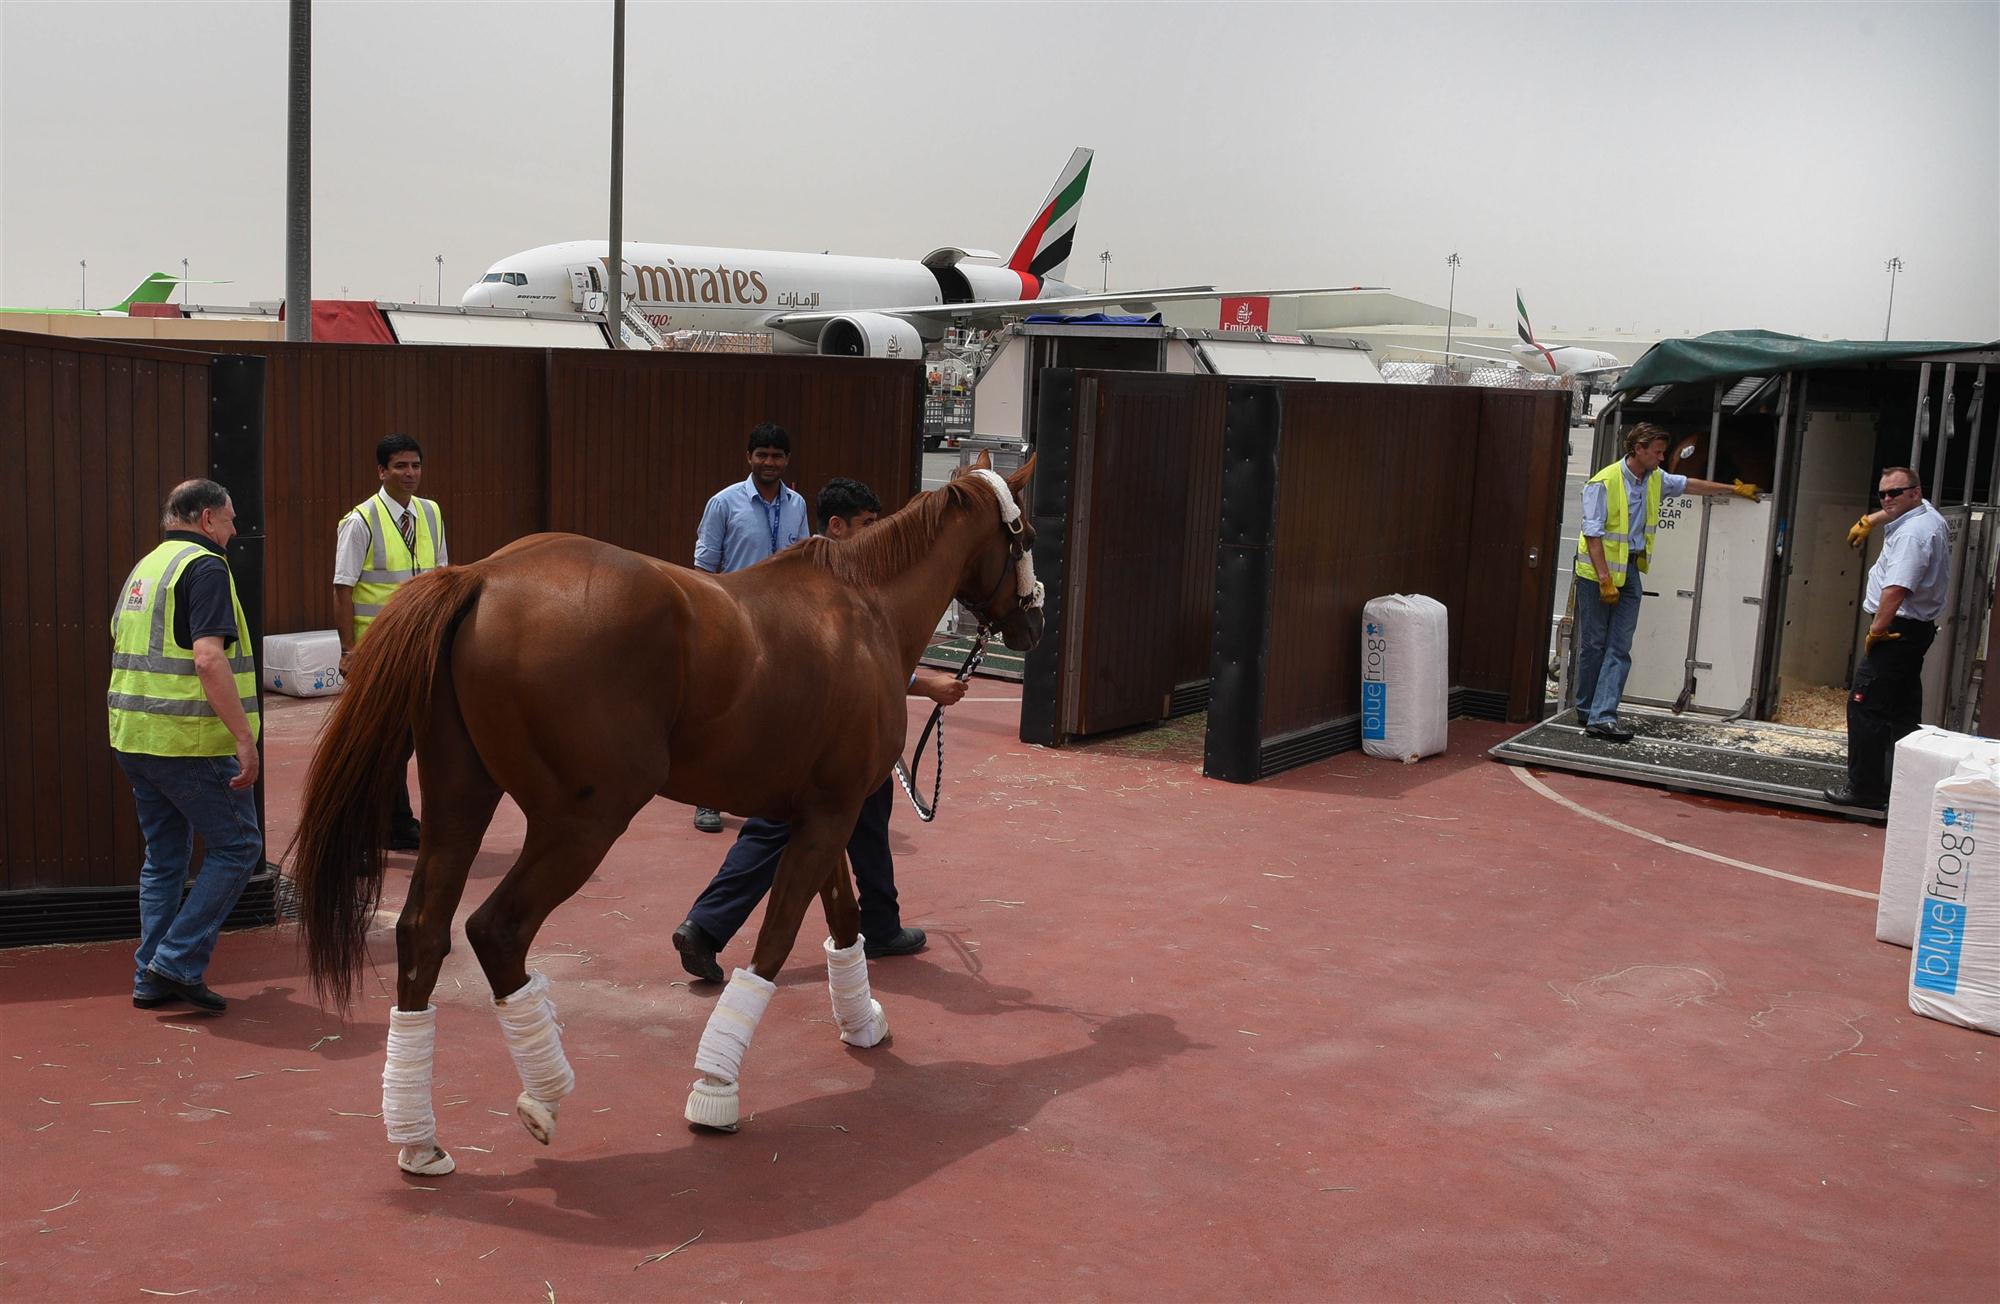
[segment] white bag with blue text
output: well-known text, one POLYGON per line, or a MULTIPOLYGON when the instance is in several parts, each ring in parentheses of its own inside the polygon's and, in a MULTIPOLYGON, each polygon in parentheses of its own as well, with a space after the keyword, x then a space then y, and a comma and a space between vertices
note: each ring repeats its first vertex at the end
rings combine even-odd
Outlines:
POLYGON ((1937 784, 1925 843, 1925 868, 1919 890, 1917 922, 1908 993, 1910 1009, 1921 1015, 2000 1035, 2000 764, 1973 758, 1960 767, 1958 774, 1937 784))
POLYGON ((1918 898, 1928 865, 1927 850, 1932 842, 1933 799, 1937 785, 1955 774, 1968 759, 2000 759, 2000 742, 1924 725, 1902 738, 1895 746, 1879 891, 1876 938, 1906 948, 1913 946, 1917 927, 1918 898))
POLYGON ((1410 762, 1445 751, 1448 743, 1449 686, 1448 618, 1445 606, 1428 596, 1393 594, 1370 600, 1364 605, 1361 654, 1362 682, 1362 746, 1366 754, 1410 762))

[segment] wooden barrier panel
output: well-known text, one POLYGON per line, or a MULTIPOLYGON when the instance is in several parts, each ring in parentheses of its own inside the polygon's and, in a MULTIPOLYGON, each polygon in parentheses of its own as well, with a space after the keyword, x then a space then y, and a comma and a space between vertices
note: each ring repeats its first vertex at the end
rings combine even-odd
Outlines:
POLYGON ((212 346, 217 352, 263 357, 266 376, 267 549, 263 633, 333 628, 332 569, 338 522, 346 511, 378 489, 374 445, 387 433, 406 432, 422 444, 426 461, 420 495, 439 501, 453 562, 475 561, 516 538, 545 528, 546 351, 530 349, 223 341, 212 346))
POLYGON ((713 493, 747 476, 746 441, 753 426, 771 420, 786 429, 794 447, 786 479, 813 505, 826 480, 842 476, 863 481, 892 512, 917 491, 921 478, 922 368, 914 363, 756 354, 612 353, 575 350, 551 352, 547 529, 585 534, 682 565, 690 565, 701 512, 713 493))
MULTIPOLYGON (((14 488, 17 509, 0 517, 0 737, 0 850, 0 944, 104 935, 105 918, 136 920, 135 889, 143 851, 129 786, 108 748, 105 703, 111 656, 109 617, 125 576, 160 539, 160 508, 171 486, 191 477, 217 478, 239 502, 244 536, 230 556, 248 611, 256 595, 261 491, 255 460, 244 449, 261 442, 261 385, 255 362, 218 359, 208 353, 0 332, 0 479, 14 488)), ((247 906, 269 910, 269 884, 247 906)))
POLYGON ((1358 745, 1360 608, 1370 597, 1393 592, 1427 593, 1445 604, 1452 620, 1450 677, 1456 712, 1528 720, 1540 707, 1566 431, 1565 395, 1469 388, 1296 382, 1234 382, 1218 377, 1055 369, 1044 374, 1035 427, 1037 567, 1050 592, 1044 641, 1027 659, 1021 737, 1047 745, 1211 706, 1211 734, 1228 715, 1225 769, 1252 779, 1290 751, 1358 745))
POLYGON ((1223 525, 1216 566, 1217 613, 1206 773, 1244 783, 1359 745, 1359 625, 1367 600, 1390 593, 1422 593, 1446 605, 1450 623, 1448 679, 1456 713, 1526 721, 1539 714, 1560 513, 1568 396, 1558 393, 1439 387, 1290 383, 1232 385, 1225 438, 1223 525))
POLYGON ((1023 738, 1047 743, 1165 719, 1206 702, 1216 520, 1220 510, 1221 410, 1227 384, 1214 377, 1052 369, 1042 377, 1036 434, 1037 465, 1033 510, 1037 534, 1037 572, 1056 599, 1047 609, 1043 642, 1029 655, 1024 675, 1023 738))

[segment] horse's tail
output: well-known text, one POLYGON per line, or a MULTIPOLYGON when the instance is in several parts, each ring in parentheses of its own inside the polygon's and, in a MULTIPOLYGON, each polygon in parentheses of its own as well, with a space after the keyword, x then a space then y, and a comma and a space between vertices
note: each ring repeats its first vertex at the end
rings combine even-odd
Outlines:
POLYGON ((300 820, 290 850, 313 988, 321 1003, 345 1009, 366 955, 366 937, 381 895, 383 849, 395 786, 404 774, 406 734, 424 719, 455 623, 477 598, 483 577, 479 566, 444 567, 406 583, 371 626, 352 658, 347 686, 326 724, 309 768, 300 820))

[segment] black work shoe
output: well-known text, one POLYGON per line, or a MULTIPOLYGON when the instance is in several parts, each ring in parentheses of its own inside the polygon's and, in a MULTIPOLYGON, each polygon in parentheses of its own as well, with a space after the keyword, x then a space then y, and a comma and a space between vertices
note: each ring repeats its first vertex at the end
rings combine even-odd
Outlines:
POLYGON ((1886 799, 1868 797, 1857 793, 1848 784, 1843 784, 1825 789, 1821 793, 1825 800, 1835 805, 1879 811, 1885 811, 1887 804, 1886 799))
POLYGON ((693 823, 697 830, 706 833, 720 833, 723 829, 723 824, 718 810, 711 808, 697 808, 693 823))
POLYGON ((912 954, 923 950, 926 944, 926 936, 922 929, 904 927, 880 941, 868 940, 864 947, 864 954, 869 958, 879 958, 912 954))
POLYGON ((1587 735, 1608 741, 1622 743, 1632 740, 1634 734, 1633 729, 1614 719, 1613 720, 1594 722, 1586 725, 1584 731, 1587 735))
POLYGON ((171 993, 142 994, 135 992, 132 998, 133 1006, 140 1009, 155 1009, 178 1000, 177 996, 171 993))
MULTIPOLYGON (((222 1014, 228 1008, 226 999, 210 990, 203 982, 183 983, 155 970, 149 970, 154 980, 166 991, 166 995, 159 998, 160 1003, 175 999, 184 1001, 200 1010, 215 1014, 222 1014)), ((134 995, 135 1006, 146 999, 134 995)))
POLYGON ((709 935, 690 919, 686 921, 675 930, 672 936, 673 945, 680 956, 684 970, 694 977, 713 982, 723 982, 724 974, 715 958, 719 947, 709 935))
POLYGON ((420 822, 412 820, 392 828, 387 844, 389 850, 414 852, 420 848, 420 822))

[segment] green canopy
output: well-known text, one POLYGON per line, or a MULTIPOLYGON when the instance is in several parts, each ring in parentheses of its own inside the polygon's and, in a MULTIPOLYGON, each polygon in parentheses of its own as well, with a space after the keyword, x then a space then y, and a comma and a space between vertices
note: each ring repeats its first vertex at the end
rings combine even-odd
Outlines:
POLYGON ((1619 393, 1643 390, 1660 384, 1691 383, 1800 370, 1880 363, 1940 353, 1993 348, 1997 345, 1936 341, 1882 341, 1818 340, 1761 330, 1711 332, 1691 339, 1667 340, 1653 346, 1625 372, 1614 389, 1619 393))

